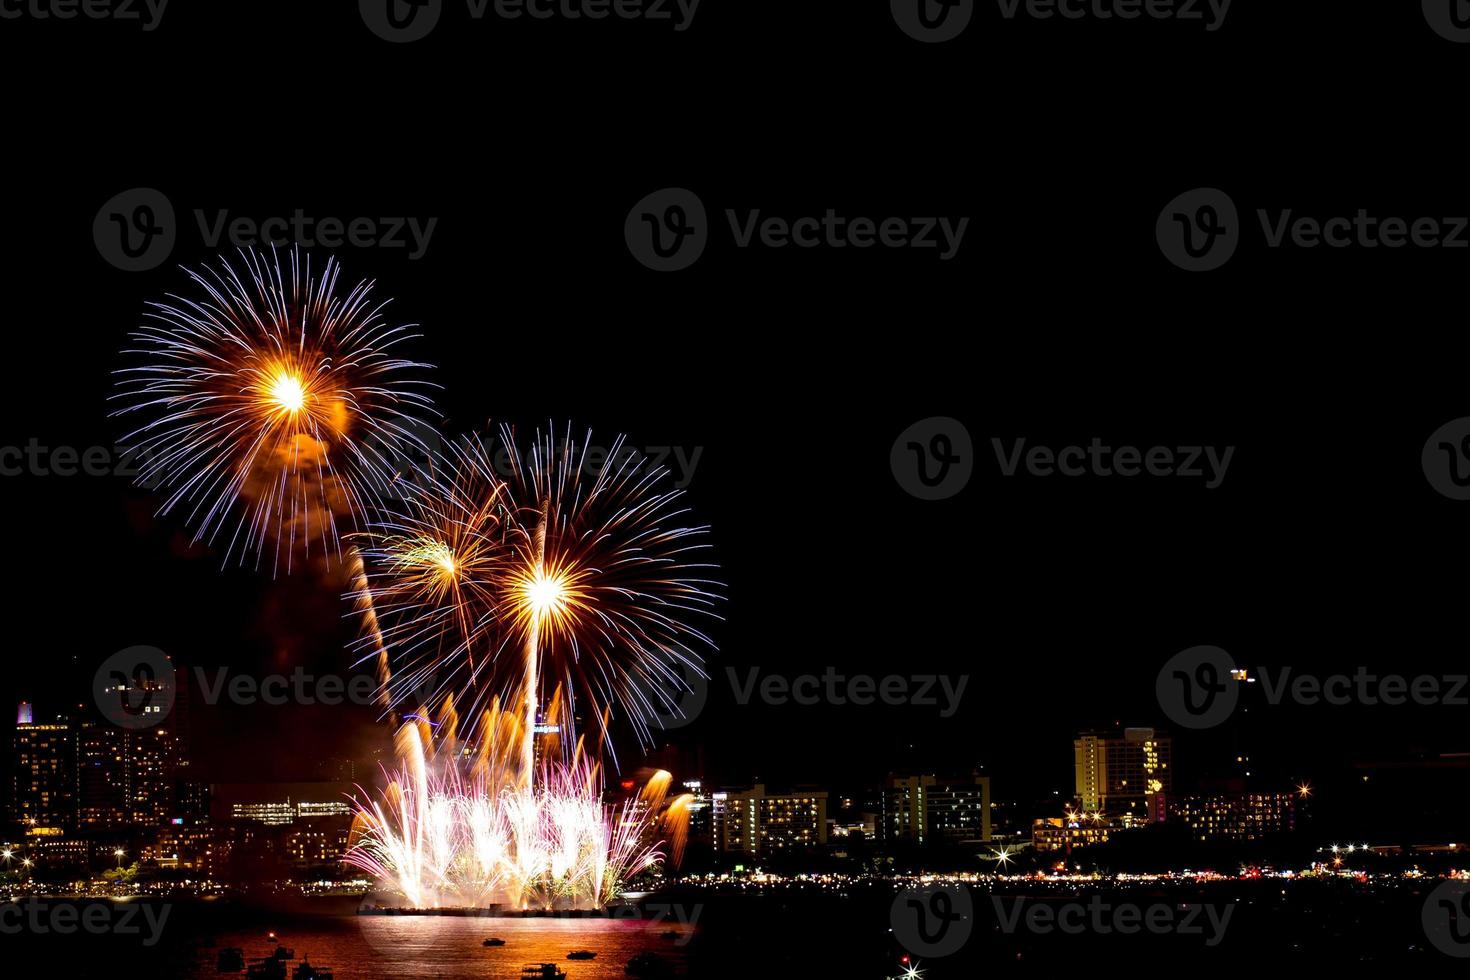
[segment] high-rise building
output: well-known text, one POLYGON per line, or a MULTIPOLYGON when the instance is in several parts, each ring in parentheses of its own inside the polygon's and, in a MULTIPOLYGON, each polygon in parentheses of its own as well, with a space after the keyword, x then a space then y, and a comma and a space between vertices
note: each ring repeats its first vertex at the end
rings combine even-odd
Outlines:
POLYGON ((1204 793, 1171 799, 1168 808, 1169 819, 1186 825, 1195 839, 1202 841, 1217 839, 1247 841, 1291 831, 1295 827, 1299 792, 1246 792, 1242 786, 1224 792, 1204 793))
POLYGON ((182 758, 178 740, 169 728, 122 729, 105 720, 85 719, 74 728, 77 745, 77 827, 83 831, 110 830, 128 826, 157 826, 176 813, 178 782, 187 771, 187 761, 182 758))
POLYGON ((688 807, 689 820, 688 831, 688 846, 707 850, 713 843, 713 813, 712 802, 709 795, 704 788, 701 779, 685 780, 682 785, 684 791, 692 797, 688 807))
POLYGON ((913 776, 890 776, 884 789, 880 819, 880 833, 887 841, 909 841, 918 844, 941 843, 988 842, 991 838, 990 778, 976 775, 958 779, 947 779, 929 775, 913 776))
POLYGON ((125 730, 104 721, 84 720, 77 728, 78 753, 77 758, 77 825, 81 833, 120 828, 129 822, 128 790, 126 772, 127 747, 125 730))
POLYGON ((1115 816, 1127 815, 1137 822, 1152 822, 1165 818, 1165 802, 1172 791, 1172 738, 1152 728, 1126 728, 1121 736, 1107 733, 1082 733, 1074 742, 1076 794, 1084 810, 1115 816))
MULTIPOLYGON (((72 725, 63 717, 50 722, 18 721, 13 736, 13 759, 11 819, 30 836, 57 836, 74 827, 76 814, 76 740, 72 725)), ((27 704, 17 718, 30 717, 27 704)))
POLYGON ((762 783, 748 790, 717 792, 711 798, 716 847, 726 853, 766 854, 827 844, 827 792, 823 790, 795 791, 784 794, 769 794, 762 783))

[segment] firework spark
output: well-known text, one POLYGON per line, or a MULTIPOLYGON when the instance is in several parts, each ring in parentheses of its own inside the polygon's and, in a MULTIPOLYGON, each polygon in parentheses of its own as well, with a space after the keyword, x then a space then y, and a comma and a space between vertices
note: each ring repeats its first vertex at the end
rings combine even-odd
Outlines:
POLYGON ((138 418, 138 425, 122 442, 140 460, 139 483, 166 491, 162 514, 186 507, 196 540, 225 541, 225 556, 254 554, 258 565, 270 548, 273 570, 318 546, 327 558, 340 553, 339 519, 360 528, 380 503, 406 458, 429 454, 422 437, 432 405, 418 374, 426 366, 397 356, 393 349, 413 336, 408 326, 391 326, 371 297, 372 283, 363 281, 344 293, 339 291, 340 266, 329 258, 319 276, 312 276, 310 259, 293 250, 283 270, 280 254, 242 250, 239 271, 228 262, 188 275, 200 293, 194 298, 170 294, 166 303, 151 303, 126 355, 142 361, 118 371, 117 415, 138 418))

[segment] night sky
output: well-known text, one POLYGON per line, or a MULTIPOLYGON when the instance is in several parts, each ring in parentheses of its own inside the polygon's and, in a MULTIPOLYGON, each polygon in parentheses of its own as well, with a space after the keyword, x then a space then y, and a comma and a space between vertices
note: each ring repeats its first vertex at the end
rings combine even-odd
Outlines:
MULTIPOLYGON (((438 217, 423 259, 386 249, 341 248, 346 279, 376 278, 397 319, 423 325, 416 353, 436 365, 446 432, 547 422, 701 453, 688 489, 696 520, 709 523, 728 588, 709 708, 672 743, 704 750, 708 780, 875 783, 890 769, 990 771, 998 799, 1071 789, 1071 739, 1080 728, 1165 723, 1153 696, 1159 665, 1185 646, 1219 644, 1244 663, 1322 672, 1464 673, 1463 574, 1470 510, 1427 485, 1419 454, 1431 431, 1470 412, 1458 320, 1466 259, 1462 252, 1269 252, 1256 235, 1224 271, 1191 277, 1164 263, 1151 237, 1158 209, 1187 187, 1226 185, 1251 221, 1254 207, 1412 215, 1465 213, 1461 167, 1431 148, 1386 168, 1361 161, 1359 144, 1414 134, 1414 106, 1374 108, 1358 72, 1330 76, 1337 108, 1257 118, 1264 95, 1240 93, 1230 81, 1264 53, 1222 34, 1197 66, 1182 54, 1162 69, 1188 79, 1188 92, 1082 31, 1025 54, 976 38, 970 61, 947 60, 811 13, 773 30, 712 6, 708 33, 680 40, 676 60, 637 32, 614 54, 589 26, 565 49, 496 29, 396 50, 368 38, 356 22, 201 21, 197 10, 135 47, 112 45, 94 24, 77 32, 92 78, 123 78, 118 88, 64 75, 26 82, 13 126, 50 116, 56 135, 10 142, 5 238, 7 355, 3 443, 110 447, 122 433, 105 403, 121 345, 146 303, 186 284, 177 266, 211 258, 192 214, 438 217), (725 208, 784 215, 969 216, 961 253, 736 249, 724 227, 693 269, 660 275, 638 266, 622 243, 623 220, 635 200, 666 185, 694 188, 722 227, 725 208), (724 670, 970 676, 960 710, 945 720, 934 707, 736 705, 724 670), (1189 478, 1001 477, 991 440, 1085 446, 1095 436, 1112 445, 1236 447, 1219 488, 1189 478), (93 246, 91 220, 108 197, 139 185, 163 190, 183 222, 170 262, 140 274, 111 268, 93 246), (895 482, 888 453, 900 431, 932 415, 961 419, 974 442, 974 479, 950 500, 918 501, 895 482), (690 64, 720 58, 722 85, 688 85, 690 64), (1034 121, 1031 140, 995 140, 995 120, 1034 121), (1108 100, 1141 100, 1154 108, 1115 119, 1108 100), (870 54, 811 58, 817 40, 870 54), (1061 67, 1108 82, 1091 93, 1058 73, 1061 67), (822 83, 843 88, 842 107, 816 95, 822 83), (186 21, 213 39, 191 43, 186 21)), ((353 628, 333 580, 229 568, 122 477, 6 477, 10 669, 0 674, 0 697, 80 701, 94 665, 125 645, 156 644, 184 664, 246 671, 345 670, 353 628)), ((1246 726, 1175 739, 1180 773, 1215 770, 1247 736, 1264 778, 1323 777, 1360 761, 1469 749, 1464 708, 1294 708, 1253 712, 1246 726)), ((317 754, 365 754, 384 734, 366 709, 201 709, 194 730, 200 770, 213 780, 302 778, 317 754)), ((1335 36, 1304 14, 1281 30, 1330 54, 1335 36)), ((1396 57, 1407 71, 1422 24, 1396 57)), ((1300 82, 1305 65, 1270 67, 1300 82)))

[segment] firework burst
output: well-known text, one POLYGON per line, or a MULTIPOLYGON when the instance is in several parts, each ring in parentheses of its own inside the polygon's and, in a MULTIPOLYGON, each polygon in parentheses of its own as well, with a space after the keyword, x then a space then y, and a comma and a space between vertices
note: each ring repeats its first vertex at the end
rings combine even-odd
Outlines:
POLYGON ((339 288, 340 267, 330 258, 314 277, 309 260, 293 249, 283 270, 281 254, 241 250, 239 269, 223 260, 217 268, 187 272, 198 292, 194 298, 171 294, 164 303, 151 303, 126 355, 141 361, 118 371, 117 414, 138 421, 122 442, 140 460, 139 483, 165 491, 162 514, 184 508, 197 540, 225 544, 225 554, 253 555, 259 565, 269 549, 273 570, 317 549, 328 558, 340 552, 339 520, 359 528, 382 501, 406 459, 429 455, 423 437, 432 405, 419 374, 424 365, 396 356, 395 348, 414 334, 383 319, 384 305, 371 299, 372 283, 364 281, 345 291, 339 288))
MULTIPOLYGON (((513 431, 502 427, 498 445, 474 437, 452 446, 439 479, 367 534, 368 586, 354 597, 376 609, 392 670, 389 701, 470 691, 477 711, 490 698, 524 705, 526 728, 534 727, 543 687, 560 687, 597 717, 610 707, 619 706, 643 743, 649 740, 659 714, 676 712, 677 698, 703 670, 703 649, 713 645, 698 622, 715 617, 721 589, 707 560, 707 527, 686 525, 687 510, 666 471, 627 449, 620 436, 600 459, 567 436, 557 445, 552 430, 538 434, 524 456, 517 450, 513 431)), ((381 655, 375 635, 372 656, 381 655)))

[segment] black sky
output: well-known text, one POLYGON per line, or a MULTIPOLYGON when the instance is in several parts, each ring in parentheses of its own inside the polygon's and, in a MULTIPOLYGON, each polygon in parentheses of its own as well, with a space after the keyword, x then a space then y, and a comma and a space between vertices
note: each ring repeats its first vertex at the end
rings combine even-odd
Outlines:
MULTIPOLYGON (((209 259, 193 214, 438 217, 428 253, 343 248, 346 275, 377 278, 398 317, 423 324, 422 356, 437 364, 447 431, 550 420, 702 453, 688 492, 698 519, 711 523, 729 594, 709 709, 674 741, 704 747, 712 779, 875 780, 890 768, 959 769, 982 763, 1018 795, 1070 786, 1070 739, 1079 727, 1163 723, 1152 690, 1159 664, 1187 645, 1217 643, 1247 662, 1321 671, 1463 672, 1465 507, 1433 493, 1419 467, 1421 445, 1441 423, 1470 413, 1458 320, 1465 260, 1455 253, 1275 253, 1250 244, 1221 272, 1191 279, 1161 261, 1151 236, 1157 209, 1183 188, 1219 184, 1250 207, 1448 215, 1467 206, 1459 167, 1433 153, 1380 164, 1363 153, 1414 132, 1415 105, 1376 108, 1371 81, 1335 76, 1337 110, 1285 108, 1244 77, 1246 62, 1301 82, 1307 68, 1268 60, 1276 42, 1210 37, 1145 69, 1107 34, 1070 32, 1053 44, 1028 25, 1018 47, 978 36, 962 57, 912 49, 879 24, 785 11, 772 23, 712 7, 708 31, 677 42, 630 33, 610 53, 604 36, 581 27, 565 45, 504 28, 397 49, 372 41, 349 14, 309 21, 290 4, 222 5, 215 15, 180 9, 174 31, 120 45, 87 24, 74 37, 35 30, 38 46, 75 44, 115 89, 63 74, 19 86, 7 203, 5 444, 111 445, 122 432, 106 418, 110 370, 144 303, 185 284, 175 264, 209 259), (720 223, 724 213, 970 216, 961 255, 736 250, 725 235, 687 272, 656 276, 634 263, 621 239, 632 202, 663 186, 694 188, 720 223), (724 669, 820 673, 830 665, 847 672, 970 675, 961 710, 944 720, 933 709, 736 705, 724 669), (990 439, 1033 443, 1237 447, 1220 489, 1191 480, 1001 478, 990 439), (89 231, 101 202, 136 185, 164 190, 185 225, 169 266, 126 274, 101 260, 89 231), (913 421, 942 414, 963 420, 976 445, 976 477, 959 497, 931 504, 906 495, 888 470, 890 444, 913 421), (996 137, 998 118, 1032 138, 996 137)), ((273 582, 188 549, 179 520, 151 518, 156 499, 113 478, 7 478, 11 662, 0 695, 77 699, 93 664, 124 645, 154 643, 186 663, 251 671, 347 663, 335 593, 309 577, 273 582)), ((1465 749, 1461 709, 1293 709, 1254 719, 1257 758, 1284 777, 1412 751, 1465 749)), ((200 714, 199 750, 218 774, 253 766, 283 778, 298 775, 308 751, 358 751, 376 736, 368 712, 265 709, 200 714)), ((1330 53, 1349 28, 1302 13, 1276 31, 1330 53)), ((1203 770, 1230 751, 1228 732, 1175 748, 1203 770)), ((1418 66, 1421 24, 1405 25, 1400 67, 1418 66)))

